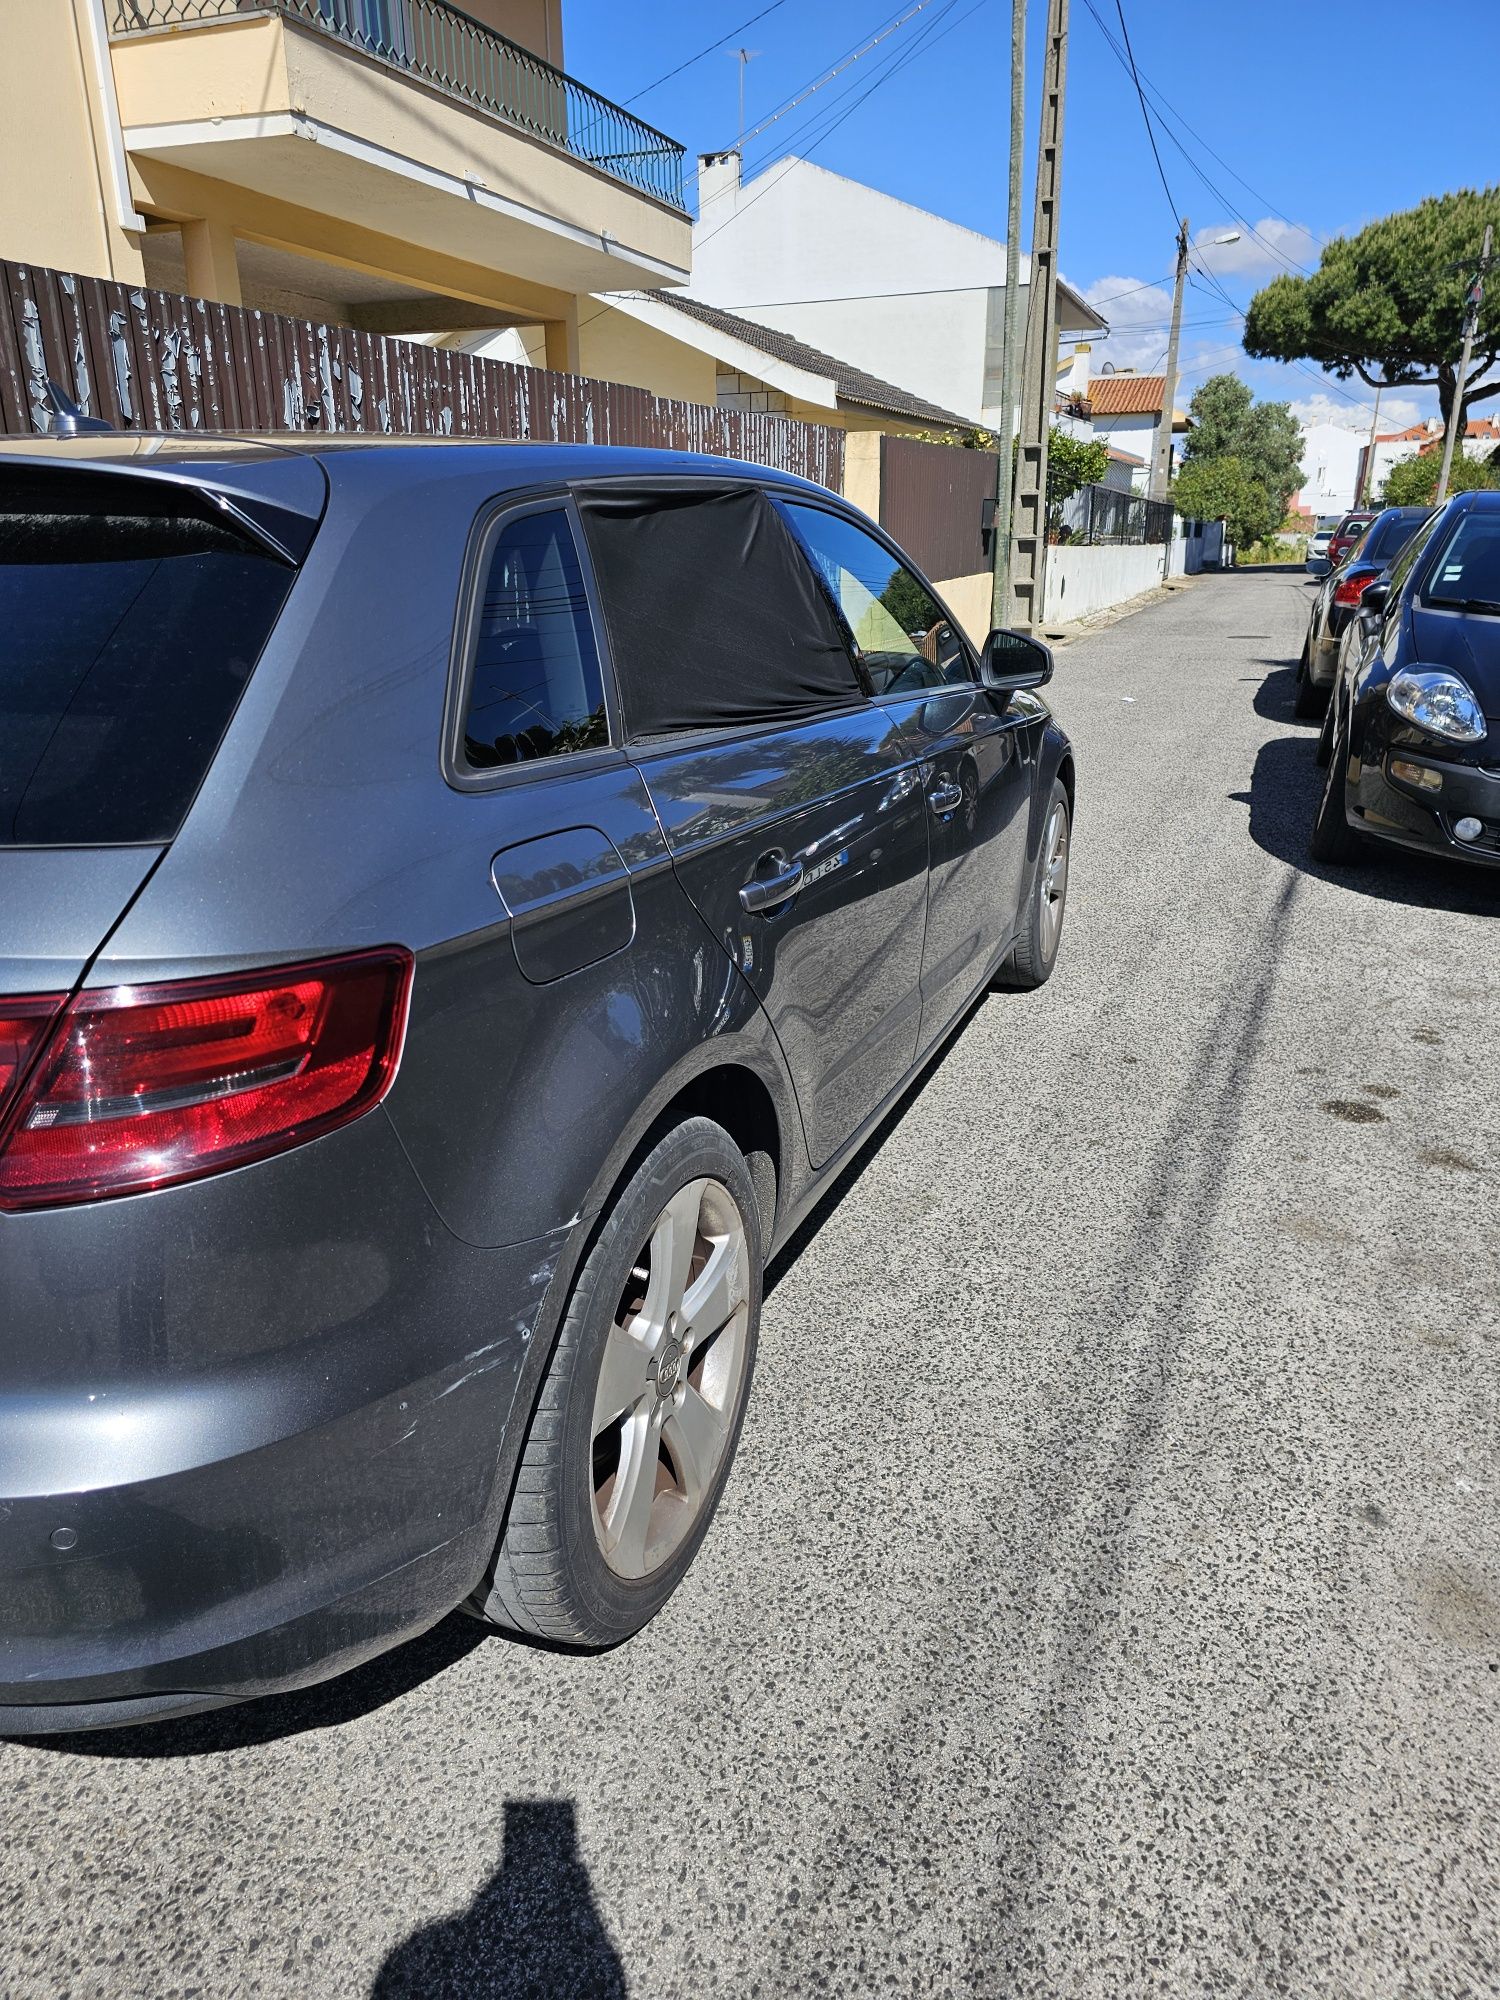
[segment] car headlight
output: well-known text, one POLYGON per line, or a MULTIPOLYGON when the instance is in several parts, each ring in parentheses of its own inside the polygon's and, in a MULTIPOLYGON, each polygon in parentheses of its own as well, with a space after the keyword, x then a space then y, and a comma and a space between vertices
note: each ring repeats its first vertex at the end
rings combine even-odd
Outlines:
POLYGON ((1410 669, 1395 674, 1386 689, 1386 699, 1395 712, 1429 734, 1467 744, 1481 742, 1487 734, 1486 720, 1470 687, 1463 679, 1446 671, 1410 669))

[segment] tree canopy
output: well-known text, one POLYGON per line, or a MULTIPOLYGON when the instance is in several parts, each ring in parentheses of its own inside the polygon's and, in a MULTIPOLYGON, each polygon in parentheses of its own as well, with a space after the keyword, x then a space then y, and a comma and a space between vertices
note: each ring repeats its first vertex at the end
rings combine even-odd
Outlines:
MULTIPOLYGON (((1456 381, 1467 287, 1478 265, 1486 222, 1500 228, 1499 186, 1428 198, 1413 209, 1378 220, 1354 236, 1329 241, 1312 276, 1279 275, 1253 297, 1245 322, 1244 347, 1252 357, 1285 361, 1310 360, 1342 380, 1356 375, 1371 387, 1436 386, 1445 423, 1462 386, 1456 381)), ((1500 378, 1485 381, 1500 359, 1500 281, 1487 285, 1467 385, 1463 385, 1461 417, 1474 404, 1500 393, 1500 378)))
MULTIPOLYGON (((1382 489, 1381 505, 1432 505, 1441 463, 1441 451, 1434 450, 1399 461, 1392 466, 1382 489)), ((1452 493, 1500 486, 1500 466, 1495 459, 1478 460, 1459 453, 1453 458, 1447 492, 1452 493)))
POLYGON ((1236 456, 1228 455, 1186 463, 1172 490, 1172 501, 1184 518, 1200 520, 1224 519, 1230 541, 1238 548, 1244 549, 1276 532, 1286 511, 1236 456))
POLYGON ((1188 409, 1193 423, 1184 448, 1184 468, 1231 457, 1238 461, 1249 480, 1269 496, 1276 518, 1266 533, 1280 525, 1288 500, 1301 484, 1302 431, 1288 404, 1281 402, 1256 402, 1249 387, 1237 376, 1227 373, 1208 378, 1193 395, 1188 409))

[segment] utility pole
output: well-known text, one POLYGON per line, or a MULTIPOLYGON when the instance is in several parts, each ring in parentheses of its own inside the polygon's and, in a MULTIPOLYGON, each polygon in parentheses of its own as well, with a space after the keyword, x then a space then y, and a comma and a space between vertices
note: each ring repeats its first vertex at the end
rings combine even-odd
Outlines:
POLYGON ((1168 496, 1171 472, 1173 423, 1182 310, 1189 255, 1189 223, 1185 216, 1181 221, 1178 235, 1174 295, 1162 396, 1163 406, 1154 444, 1148 496, 1152 501, 1165 501, 1168 496))
POLYGON ((1054 397, 1057 338, 1057 252, 1065 104, 1069 0, 1049 0, 1044 66, 1019 429, 1016 446, 1006 617, 1000 622, 1027 632, 1042 623, 1047 543, 1048 436, 1054 397))
POLYGON ((1464 323, 1464 334, 1453 403, 1450 410, 1442 460, 1434 504, 1440 505, 1446 498, 1456 441, 1465 415, 1465 395, 1469 366, 1483 298, 1484 278, 1490 266, 1493 234, 1492 225, 1486 224, 1479 269, 1469 288, 1464 323))
POLYGON ((1010 139, 1001 397, 994 535, 991 627, 1002 627, 1010 612, 1010 576, 1014 497, 1016 411, 1022 363, 1020 343, 1020 244, 1024 135, 1025 28, 1027 0, 1012 0, 1010 139))
POLYGON ((1378 427, 1380 400, 1382 388, 1377 384, 1369 438, 1360 493, 1355 496, 1357 504, 1365 507, 1369 506, 1373 480, 1373 474, 1378 427))

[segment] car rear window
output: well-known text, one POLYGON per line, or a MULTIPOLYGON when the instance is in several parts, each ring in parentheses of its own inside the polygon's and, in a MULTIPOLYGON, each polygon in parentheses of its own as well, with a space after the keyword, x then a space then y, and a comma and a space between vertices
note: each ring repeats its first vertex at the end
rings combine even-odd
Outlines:
POLYGON ((294 578, 293 565, 270 554, 192 488, 69 470, 20 468, 0 471, 0 845, 152 844, 174 836, 211 761, 294 578))

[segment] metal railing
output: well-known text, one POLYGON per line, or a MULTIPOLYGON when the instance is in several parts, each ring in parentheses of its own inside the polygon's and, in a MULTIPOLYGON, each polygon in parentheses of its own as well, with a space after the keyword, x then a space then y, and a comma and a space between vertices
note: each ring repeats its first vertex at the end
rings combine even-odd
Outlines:
POLYGON ((1153 501, 1127 491, 1095 484, 1080 488, 1063 503, 1059 512, 1060 526, 1068 542, 1093 545, 1110 544, 1124 545, 1165 544, 1172 541, 1174 510, 1170 502, 1153 501))
POLYGON ((113 0, 112 35, 194 25, 244 13, 273 12, 327 35, 577 157, 675 208, 684 209, 682 189, 683 146, 444 0, 113 0))

